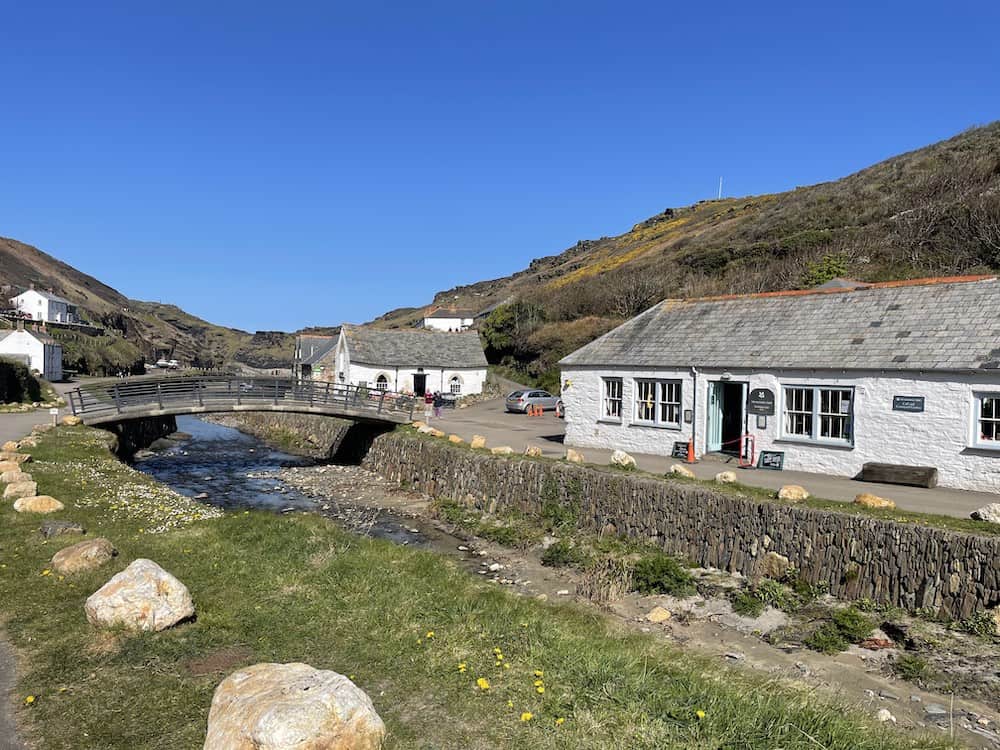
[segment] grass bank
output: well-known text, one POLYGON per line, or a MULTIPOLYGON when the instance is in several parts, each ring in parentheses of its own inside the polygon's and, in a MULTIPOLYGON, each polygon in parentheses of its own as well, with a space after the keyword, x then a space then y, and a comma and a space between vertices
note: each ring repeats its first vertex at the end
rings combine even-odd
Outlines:
POLYGON ((41 491, 58 496, 68 507, 58 516, 84 522, 91 536, 106 535, 120 549, 120 557, 100 571, 64 579, 47 572, 52 553, 75 538, 45 542, 37 532, 39 518, 15 514, 7 502, 0 506, 0 612, 21 659, 19 681, 20 718, 30 739, 44 748, 201 748, 212 692, 223 676, 240 666, 262 661, 301 661, 347 674, 369 693, 390 730, 390 748, 838 748, 856 750, 948 747, 944 740, 917 741, 885 730, 812 694, 727 670, 665 646, 652 638, 619 632, 595 613, 514 597, 474 578, 438 555, 353 536, 318 516, 235 513, 209 519, 200 507, 116 462, 95 430, 62 427, 43 437, 30 466, 41 491), (198 619, 159 634, 97 633, 85 623, 83 601, 111 575, 139 556, 151 558, 179 577, 192 591, 198 619))

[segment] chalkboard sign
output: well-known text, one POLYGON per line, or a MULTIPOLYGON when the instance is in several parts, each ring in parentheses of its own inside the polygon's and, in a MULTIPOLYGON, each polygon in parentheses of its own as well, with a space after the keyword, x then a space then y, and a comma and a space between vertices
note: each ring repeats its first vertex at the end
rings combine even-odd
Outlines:
POLYGON ((759 456, 758 468, 779 471, 783 469, 784 451, 762 451, 759 456))
POLYGON ((925 398, 918 396, 893 396, 892 410, 897 411, 919 413, 924 412, 925 406, 925 398))
POLYGON ((688 456, 688 442, 674 442, 671 456, 674 458, 682 459, 686 460, 688 456))
POLYGON ((772 390, 764 388, 754 388, 749 391, 748 402, 748 413, 755 415, 771 416, 775 415, 775 395, 772 390))

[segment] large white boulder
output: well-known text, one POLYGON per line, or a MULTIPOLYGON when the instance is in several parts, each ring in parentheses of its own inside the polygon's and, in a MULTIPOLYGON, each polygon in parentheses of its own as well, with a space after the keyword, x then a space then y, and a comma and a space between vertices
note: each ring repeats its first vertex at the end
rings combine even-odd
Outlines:
POLYGON ((610 462, 611 464, 622 468, 631 469, 636 468, 636 461, 633 456, 622 450, 616 449, 612 454, 610 462))
POLYGON ((147 631, 160 631, 194 615, 195 608, 187 588, 177 579, 151 560, 138 558, 124 570, 113 577, 100 589, 88 598, 85 604, 86 617, 92 625, 99 627, 123 626, 129 629, 147 631))
POLYGON ((1000 524, 1000 503, 991 503, 973 512, 970 516, 974 519, 993 523, 1000 524))
POLYGON ((319 670, 302 663, 278 664, 262 663, 237 671, 221 682, 213 695, 204 750, 378 750, 384 741, 386 730, 368 695, 346 677, 333 671, 319 670))
POLYGON ((693 471, 680 464, 672 464, 669 470, 670 474, 692 479, 697 478, 693 471))

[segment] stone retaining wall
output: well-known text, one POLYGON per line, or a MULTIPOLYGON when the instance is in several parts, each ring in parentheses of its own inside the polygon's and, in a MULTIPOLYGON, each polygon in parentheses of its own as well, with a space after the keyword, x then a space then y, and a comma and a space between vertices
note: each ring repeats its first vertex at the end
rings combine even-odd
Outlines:
POLYGON ((327 416, 273 412, 242 412, 209 415, 208 421, 234 428, 256 437, 289 453, 319 459, 328 459, 334 456, 354 422, 327 416))
POLYGON ((777 504, 728 494, 707 486, 555 462, 495 457, 433 440, 393 432, 375 439, 364 462, 365 467, 433 496, 454 498, 484 510, 514 509, 531 514, 539 514, 546 502, 574 508, 581 526, 595 530, 609 528, 635 538, 651 540, 665 550, 703 565, 754 576, 764 555, 771 550, 786 556, 808 582, 827 585, 834 596, 847 599, 866 598, 912 610, 926 606, 957 620, 1000 603, 1000 537, 978 536, 872 518, 777 504))

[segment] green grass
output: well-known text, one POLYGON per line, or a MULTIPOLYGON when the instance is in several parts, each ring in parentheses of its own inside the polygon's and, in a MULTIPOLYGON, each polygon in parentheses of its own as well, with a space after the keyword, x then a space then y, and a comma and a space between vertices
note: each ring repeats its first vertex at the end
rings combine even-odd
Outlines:
POLYGON ((232 512, 221 518, 186 522, 198 506, 172 497, 150 479, 116 462, 93 430, 62 427, 43 438, 31 466, 41 490, 63 499, 68 509, 56 516, 82 521, 91 534, 110 537, 122 554, 101 570, 66 579, 44 574, 53 553, 74 538, 46 543, 37 532, 39 518, 15 514, 6 502, 0 508, 0 611, 19 654, 18 697, 37 696, 19 717, 35 745, 52 750, 86 747, 114 750, 201 748, 213 689, 226 673, 249 663, 301 661, 349 675, 370 695, 390 730, 389 748, 612 748, 739 748, 877 750, 947 747, 943 739, 914 742, 807 692, 728 670, 677 650, 652 637, 622 632, 593 610, 549 605, 509 594, 470 575, 442 556, 349 535, 319 516, 232 512), (109 577, 139 556, 155 560, 189 586, 197 607, 197 620, 157 634, 98 633, 86 624, 83 601, 109 577), (212 657, 223 660, 218 671, 203 675, 191 662, 212 657), (534 670, 544 671, 545 694, 534 691, 534 670), (493 648, 501 648, 510 668, 496 667, 493 648), (170 531, 150 533, 164 518, 173 519, 170 531), (488 692, 475 689, 479 676, 491 681, 488 692), (519 721, 523 710, 535 714, 529 723, 519 721))

